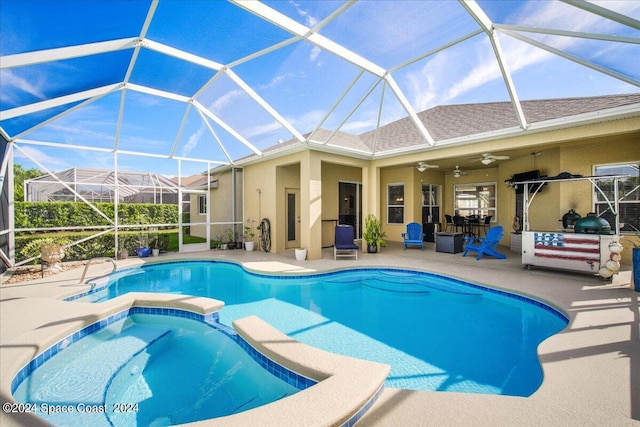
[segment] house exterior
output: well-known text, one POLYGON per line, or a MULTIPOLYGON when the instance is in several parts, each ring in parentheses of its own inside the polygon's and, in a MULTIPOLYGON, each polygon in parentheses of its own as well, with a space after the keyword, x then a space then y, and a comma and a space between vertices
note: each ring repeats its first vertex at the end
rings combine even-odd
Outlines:
MULTIPOLYGON (((332 244, 333 228, 337 223, 351 223, 361 230, 363 219, 370 213, 379 216, 388 241, 401 241, 401 234, 409 222, 445 224, 444 215, 460 210, 478 210, 481 215, 492 214, 491 225, 501 224, 506 232, 501 244, 509 246, 514 217, 521 213, 521 201, 512 187, 506 184, 515 175, 537 169, 542 176, 552 177, 567 171, 573 175, 593 176, 611 165, 630 165, 635 172, 634 183, 638 184, 637 172, 640 161, 640 94, 621 95, 521 102, 529 127, 520 128, 510 103, 503 102, 436 107, 418 114, 437 144, 433 146, 426 144, 408 118, 381 126, 378 131, 357 135, 319 130, 307 138, 308 143, 285 142, 264 151, 264 155, 245 158, 235 164, 242 169, 242 190, 244 197, 241 221, 269 218, 271 225, 271 252, 282 252, 295 247, 307 247, 309 259, 321 258, 323 246, 332 244), (485 194, 482 206, 470 207, 464 204, 465 196, 485 194), (486 165, 479 161, 484 152, 506 157, 486 165), (440 166, 421 171, 416 168, 419 162, 440 166), (454 165, 463 171, 460 176, 452 176, 454 165)), ((572 208, 584 216, 595 209, 597 200, 592 186, 588 181, 549 184, 532 201, 529 211, 531 230, 558 230, 563 214, 572 208)), ((625 195, 625 220, 638 224, 640 191, 636 188, 625 195)), ((220 187, 211 191, 212 211, 225 204, 230 195, 220 191, 222 180, 220 187)), ((630 263, 630 241, 635 239, 630 235, 624 239, 623 263, 630 263)), ((231 173, 234 169, 219 169, 220 178, 231 173)))

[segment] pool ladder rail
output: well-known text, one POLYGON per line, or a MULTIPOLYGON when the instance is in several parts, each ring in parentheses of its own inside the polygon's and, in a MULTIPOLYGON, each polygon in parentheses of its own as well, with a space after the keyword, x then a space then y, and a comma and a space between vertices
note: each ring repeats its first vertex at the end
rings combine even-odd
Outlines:
MULTIPOLYGON (((86 264, 79 283, 84 285, 86 275, 91 264, 95 261, 110 261, 112 264, 112 268, 111 272, 107 273, 109 274, 113 273, 116 269, 117 267, 116 263, 112 258, 108 257, 97 257, 90 259, 86 264)), ((92 284, 92 290, 95 285, 96 284, 92 284)))

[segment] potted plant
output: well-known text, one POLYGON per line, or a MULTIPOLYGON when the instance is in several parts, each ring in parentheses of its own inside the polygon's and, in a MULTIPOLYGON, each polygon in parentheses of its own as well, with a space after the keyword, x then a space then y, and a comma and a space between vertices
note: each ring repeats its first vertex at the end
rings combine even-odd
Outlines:
POLYGON ((306 258, 307 253, 307 249, 305 248, 296 248, 295 251, 295 257, 297 261, 304 261, 306 258))
POLYGON ((227 248, 230 249, 235 249, 236 247, 235 236, 234 229, 230 228, 226 230, 227 242, 227 248))
POLYGON ((243 229, 243 236, 244 246, 246 251, 253 251, 254 249, 255 243, 253 239, 255 236, 253 229, 253 224, 254 220, 248 219, 243 229))
POLYGON ((117 254, 117 259, 121 260, 126 259, 127 259, 129 254, 128 251, 126 238, 125 240, 123 236, 122 235, 119 239, 119 243, 118 244, 119 248, 117 254))
POLYGON ((363 238, 367 244, 367 253, 374 253, 378 252, 378 248, 386 246, 386 240, 385 242, 386 233, 381 230, 381 225, 379 221, 374 214, 369 214, 365 220, 365 227, 363 235, 363 238))
POLYGON ((46 263, 49 270, 54 270, 63 271, 60 265, 60 261, 65 257, 64 246, 60 243, 49 242, 42 245, 41 250, 41 259, 43 263, 46 263))
POLYGON ((151 247, 152 249, 152 256, 156 257, 159 256, 160 249, 159 246, 159 238, 157 233, 153 239, 151 247))
POLYGON ((136 252, 137 256, 142 257, 148 257, 151 253, 151 247, 149 247, 148 237, 148 233, 145 231, 141 231, 138 235, 136 252))

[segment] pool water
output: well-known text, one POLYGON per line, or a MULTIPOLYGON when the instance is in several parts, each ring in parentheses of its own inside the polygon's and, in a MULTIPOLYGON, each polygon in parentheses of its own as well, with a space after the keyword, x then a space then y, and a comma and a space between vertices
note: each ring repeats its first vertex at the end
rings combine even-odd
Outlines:
POLYGON ((200 261, 157 264, 128 270, 115 274, 106 288, 82 299, 99 302, 133 291, 185 294, 210 297, 224 301, 225 305, 220 314, 220 322, 229 326, 233 320, 254 314, 294 339, 331 352, 389 364, 392 369, 385 385, 394 388, 530 396, 542 383, 543 375, 536 348, 545 339, 567 326, 567 318, 553 308, 527 298, 429 273, 394 269, 359 269, 307 276, 283 277, 252 274, 233 263, 200 261))
POLYGON ((132 314, 80 339, 52 357, 31 373, 14 391, 13 395, 17 402, 35 404, 36 414, 54 425, 114 426, 159 426, 179 424, 228 415, 254 408, 298 392, 298 389, 265 370, 227 334, 206 324, 194 320, 154 314, 132 314), (46 414, 64 408, 68 410, 46 414))

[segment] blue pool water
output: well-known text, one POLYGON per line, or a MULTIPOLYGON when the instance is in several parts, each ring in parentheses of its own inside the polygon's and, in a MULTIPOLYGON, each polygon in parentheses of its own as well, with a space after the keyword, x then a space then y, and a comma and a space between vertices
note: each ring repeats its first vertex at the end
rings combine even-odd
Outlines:
POLYGON ((263 369, 233 338, 209 325, 195 320, 155 314, 131 314, 93 333, 81 338, 56 354, 37 368, 19 384, 13 394, 17 402, 30 403, 29 410, 54 425, 95 426, 161 426, 179 424, 228 415, 254 408, 298 392, 300 390, 263 369))
POLYGON ((536 349, 543 340, 567 326, 567 318, 553 308, 527 298, 428 273, 391 269, 359 269, 307 276, 283 277, 253 274, 232 263, 199 261, 158 264, 126 270, 114 275, 106 288, 82 299, 96 302, 134 291, 172 293, 211 297, 226 302, 220 314, 220 322, 229 326, 233 320, 254 314, 295 339, 332 352, 389 364, 393 367, 385 385, 396 388, 528 396, 540 386, 543 376, 536 349))

